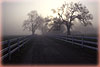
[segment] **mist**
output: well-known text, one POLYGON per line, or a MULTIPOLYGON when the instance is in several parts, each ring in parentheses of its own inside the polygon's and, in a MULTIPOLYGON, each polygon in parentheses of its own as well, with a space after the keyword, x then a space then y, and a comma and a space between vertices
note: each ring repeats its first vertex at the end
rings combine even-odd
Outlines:
MULTIPOLYGON (((44 17, 45 17, 51 14, 51 9, 53 8, 57 8, 64 3, 65 0, 47 0, 49 1, 45 0, 41 1, 42 0, 33 0, 35 1, 31 1, 25 2, 24 1, 18 2, 8 2, 10 1, 6 2, 3 2, 2 5, 2 33, 4 36, 9 35, 31 35, 31 32, 27 31, 26 29, 24 32, 22 26, 24 21, 27 17, 27 14, 32 10, 37 10, 38 13, 44 17), (55 6, 54 6, 55 4, 57 5, 55 6), (55 3, 59 3, 57 4, 55 3)), ((89 10, 92 15, 93 15, 93 19, 92 26, 89 26, 85 27, 82 25, 78 23, 73 27, 72 31, 80 33, 89 34, 97 34, 98 30, 98 3, 97 1, 93 2, 95 1, 91 2, 93 1, 89 2, 91 1, 87 2, 86 0, 84 1, 79 0, 81 1, 79 2, 82 2, 85 6, 86 4, 86 6, 89 10)), ((36 34, 41 35, 42 33, 40 29, 37 29, 35 33, 36 34)), ((66 31, 63 32, 66 33, 66 31)), ((64 29, 66 30, 65 27, 64 29)), ((70 0, 72 1, 74 0, 70 0)), ((68 2, 70 2, 69 0, 68 2)))

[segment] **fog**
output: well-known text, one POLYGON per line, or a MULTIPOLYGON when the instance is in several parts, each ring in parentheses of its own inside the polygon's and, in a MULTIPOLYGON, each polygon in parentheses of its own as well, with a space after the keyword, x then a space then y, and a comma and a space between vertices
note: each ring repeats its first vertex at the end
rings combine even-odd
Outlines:
MULTIPOLYGON (((28 31, 23 31, 22 24, 23 26, 23 22, 26 18, 27 20, 27 13, 28 13, 32 10, 37 10, 38 13, 44 17, 45 17, 52 14, 52 13, 51 9, 60 7, 63 4, 65 0, 27 0, 23 1, 4 1, 2 4, 2 31, 3 35, 28 35, 32 33, 28 31)), ((88 8, 90 12, 93 16, 92 26, 85 27, 78 23, 76 23, 76 24, 73 28, 74 31, 80 31, 80 33, 86 33, 90 34, 94 33, 93 34, 97 33, 98 27, 98 3, 97 1, 99 0, 83 0, 85 1, 81 0, 66 0, 66 2, 77 2, 79 1, 88 8), (78 24, 79 26, 76 25, 78 24)), ((41 31, 38 30, 34 33, 41 34, 41 31)))

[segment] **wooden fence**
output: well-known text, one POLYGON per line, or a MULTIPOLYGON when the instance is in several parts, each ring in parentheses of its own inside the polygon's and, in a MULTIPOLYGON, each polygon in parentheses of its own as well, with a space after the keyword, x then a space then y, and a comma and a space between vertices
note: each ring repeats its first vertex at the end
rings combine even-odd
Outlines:
POLYGON ((9 57, 9 61, 11 58, 11 54, 18 50, 20 50, 21 47, 25 45, 24 44, 28 42, 31 38, 31 36, 23 36, 25 37, 20 37, 8 40, 4 41, 2 41, 2 50, 0 50, 0 54, 2 54, 1 59, 3 59, 7 57, 9 57))

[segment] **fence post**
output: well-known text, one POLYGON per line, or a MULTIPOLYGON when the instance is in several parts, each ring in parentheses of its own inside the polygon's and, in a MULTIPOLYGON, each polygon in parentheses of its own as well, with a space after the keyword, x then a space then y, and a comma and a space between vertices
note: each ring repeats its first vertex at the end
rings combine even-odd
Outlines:
POLYGON ((11 52, 10 43, 11 43, 9 39, 8 41, 8 56, 10 61, 11 59, 11 55, 10 50, 11 52))
POLYGON ((72 46, 73 44, 73 39, 74 39, 72 34, 72 46))
POLYGON ((18 38, 17 41, 18 51, 20 51, 20 48, 19 50, 20 47, 19 48, 20 45, 20 38, 18 38))
POLYGON ((65 37, 67 37, 66 39, 68 42, 68 36, 65 37))
POLYGON ((84 34, 82 37, 82 47, 83 49, 84 41, 84 34))

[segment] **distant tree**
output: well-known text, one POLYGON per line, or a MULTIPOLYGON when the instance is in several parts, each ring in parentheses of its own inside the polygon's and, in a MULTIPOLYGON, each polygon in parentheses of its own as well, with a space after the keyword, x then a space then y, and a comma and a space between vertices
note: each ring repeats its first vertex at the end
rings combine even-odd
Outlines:
POLYGON ((38 16, 36 20, 37 22, 37 28, 35 29, 39 28, 37 29, 41 30, 42 34, 44 34, 44 24, 45 22, 43 17, 42 16, 38 16))
POLYGON ((33 10, 35 11, 30 11, 32 12, 28 13, 28 16, 27 20, 24 21, 23 26, 24 30, 27 30, 32 32, 32 34, 34 34, 36 29, 40 26, 43 21, 43 18, 42 17, 38 15, 37 11, 33 10))
POLYGON ((45 18, 46 23, 47 22, 47 25, 52 26, 49 30, 48 32, 53 31, 60 31, 61 23, 60 19, 56 17, 54 18, 53 16, 49 16, 45 18), (54 22, 50 24, 48 24, 48 23, 49 22, 54 22))
POLYGON ((64 24, 65 24, 67 28, 67 34, 70 35, 71 33, 71 29, 72 27, 75 23, 75 21, 73 20, 78 19, 79 22, 80 20, 80 24, 81 23, 85 26, 90 25, 88 24, 92 25, 91 21, 93 18, 94 17, 90 14, 88 9, 80 3, 79 2, 77 3, 72 3, 74 2, 68 3, 65 2, 61 7, 56 10, 54 9, 52 9, 53 13, 54 13, 58 16, 56 17, 60 19, 60 22, 57 23, 64 24))

